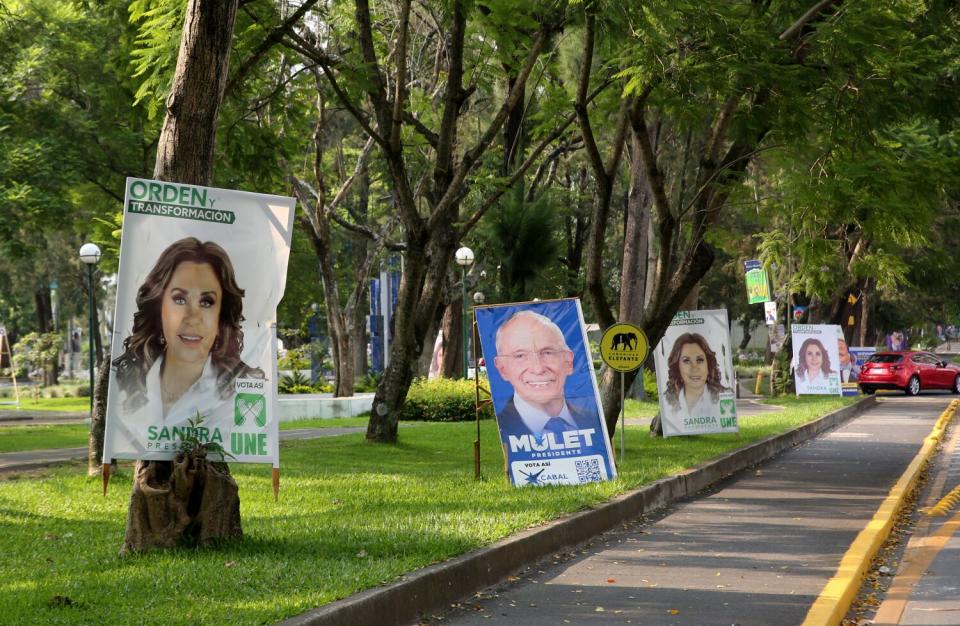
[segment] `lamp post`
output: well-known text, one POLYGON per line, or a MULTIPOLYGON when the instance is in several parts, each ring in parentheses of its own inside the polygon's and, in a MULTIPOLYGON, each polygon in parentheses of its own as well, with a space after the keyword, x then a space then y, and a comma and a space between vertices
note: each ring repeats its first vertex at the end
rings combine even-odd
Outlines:
POLYGON ((468 378, 468 334, 467 313, 468 305, 466 291, 466 284, 465 280, 467 271, 474 261, 474 252, 468 247, 465 246, 458 249, 455 254, 455 260, 462 270, 462 293, 463 315, 463 350, 464 378, 468 378))
POLYGON ((94 391, 94 361, 95 345, 94 341, 95 323, 95 304, 93 282, 94 267, 98 264, 101 257, 101 250, 95 243, 86 243, 79 249, 79 256, 81 261, 87 265, 88 271, 89 313, 89 362, 90 406, 91 418, 93 413, 94 391))

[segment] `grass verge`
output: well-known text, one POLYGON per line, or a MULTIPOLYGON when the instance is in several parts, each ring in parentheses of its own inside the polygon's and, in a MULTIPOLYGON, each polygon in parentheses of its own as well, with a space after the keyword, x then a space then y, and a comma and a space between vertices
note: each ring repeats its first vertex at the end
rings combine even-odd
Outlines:
MULTIPOLYGON (((80 447, 88 445, 89 424, 60 424, 54 425, 13 423, 0 427, 0 453, 48 449, 80 447)), ((354 417, 350 418, 316 419, 280 423, 280 431, 309 428, 366 427, 369 417, 354 417)))
POLYGON ((613 496, 805 422, 854 401, 846 398, 807 397, 790 401, 786 410, 742 419, 740 436, 720 435, 651 439, 644 428, 627 428, 625 460, 615 481, 572 487, 512 488, 503 477, 503 461, 494 421, 482 421, 482 481, 474 481, 472 462, 474 423, 423 423, 402 432, 398 445, 366 444, 361 433, 332 438, 284 442, 281 455, 283 476, 279 503, 273 501, 268 466, 232 465, 240 487, 245 540, 202 550, 178 549, 119 559, 131 479, 129 465, 114 481, 106 498, 99 495, 99 480, 81 475, 77 468, 50 469, 46 477, 0 482, 0 534, 4 539, 4 559, 0 560, 0 621, 12 623, 56 623, 259 624, 273 622, 394 579, 410 571, 490 543, 518 531, 607 500, 613 496))
POLYGON ((2 404, 0 404, 0 410, 41 411, 50 411, 86 413, 89 414, 90 406, 90 402, 89 398, 77 397, 41 398, 37 400, 26 395, 21 395, 19 408, 13 403, 12 399, 4 399, 2 404))
POLYGON ((65 425, 61 424, 13 425, 0 427, 0 453, 17 452, 34 450, 81 447, 87 445, 90 427, 87 423, 65 425))

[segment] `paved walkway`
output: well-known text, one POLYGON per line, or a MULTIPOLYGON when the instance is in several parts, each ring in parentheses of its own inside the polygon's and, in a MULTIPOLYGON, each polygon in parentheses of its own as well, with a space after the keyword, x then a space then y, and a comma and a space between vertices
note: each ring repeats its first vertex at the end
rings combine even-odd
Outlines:
POLYGON ((759 467, 728 480, 713 491, 670 507, 653 520, 636 520, 618 530, 599 536, 592 544, 576 552, 558 554, 464 604, 460 610, 428 620, 433 624, 523 624, 527 625, 580 624, 799 625, 859 531, 865 527, 918 450, 952 396, 932 395, 886 398, 840 428, 796 448, 759 467))

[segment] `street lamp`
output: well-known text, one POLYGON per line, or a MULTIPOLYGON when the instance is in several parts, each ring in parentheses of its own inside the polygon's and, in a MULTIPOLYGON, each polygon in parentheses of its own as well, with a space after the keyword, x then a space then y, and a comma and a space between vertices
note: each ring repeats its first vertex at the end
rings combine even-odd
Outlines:
POLYGON ((93 412, 94 392, 94 359, 95 345, 94 341, 95 323, 95 304, 93 282, 93 277, 95 266, 99 263, 101 256, 101 250, 95 243, 86 243, 79 249, 79 256, 81 261, 87 265, 88 271, 89 313, 89 320, 90 324, 89 337, 90 410, 92 419, 93 412))
POLYGON ((455 254, 456 263, 461 266, 462 272, 462 290, 463 312, 463 350, 464 378, 468 378, 468 332, 467 313, 468 305, 466 291, 466 274, 469 268, 474 263, 474 252, 468 247, 465 246, 458 249, 455 254))
POLYGON ((485 301, 485 296, 481 291, 476 291, 473 296, 474 303, 477 305, 482 305, 485 301))

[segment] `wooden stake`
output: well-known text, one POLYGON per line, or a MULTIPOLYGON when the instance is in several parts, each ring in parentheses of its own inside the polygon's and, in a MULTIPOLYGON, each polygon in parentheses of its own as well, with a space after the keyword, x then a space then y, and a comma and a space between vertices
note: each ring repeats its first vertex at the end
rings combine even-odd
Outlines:
POLYGON ((275 502, 278 501, 279 488, 280 484, 280 470, 277 466, 272 469, 272 481, 274 494, 275 498, 275 502))
POLYGON ((106 496, 107 491, 110 477, 111 465, 110 463, 103 463, 101 470, 103 490, 103 495, 106 496))

